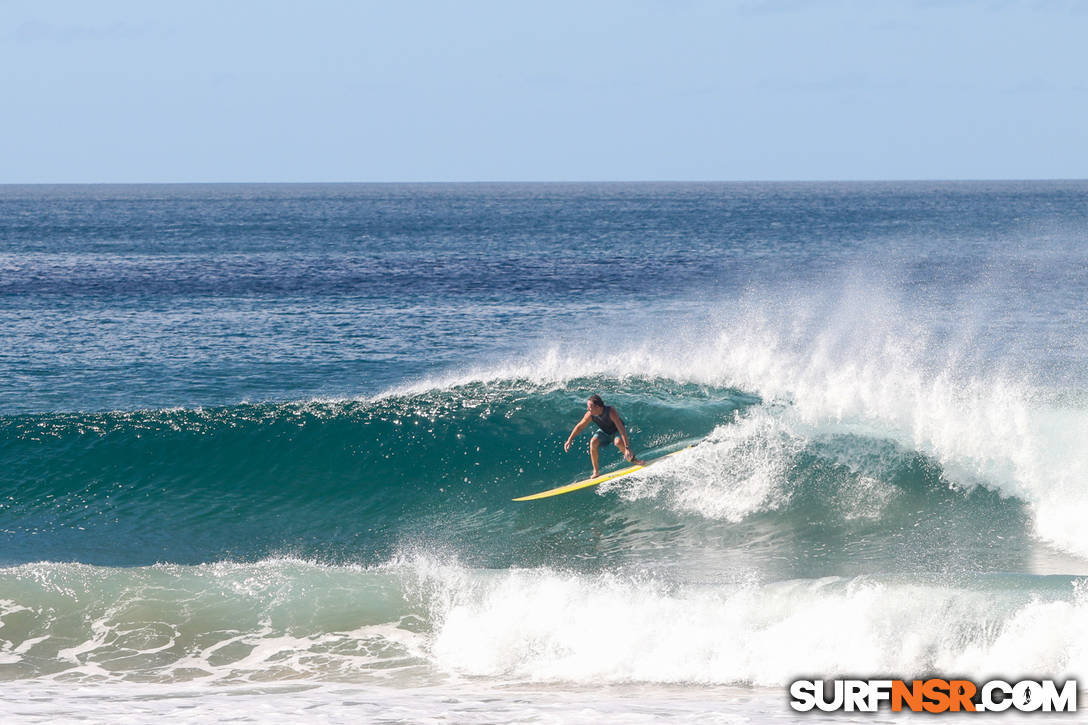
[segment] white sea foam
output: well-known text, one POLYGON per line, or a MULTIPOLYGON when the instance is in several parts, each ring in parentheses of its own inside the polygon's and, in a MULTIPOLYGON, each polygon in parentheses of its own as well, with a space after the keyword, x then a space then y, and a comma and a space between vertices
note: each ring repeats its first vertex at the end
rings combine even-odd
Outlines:
POLYGON ((699 446, 678 456, 667 459, 636 478, 602 484, 601 493, 616 489, 626 501, 658 496, 664 497, 673 509, 731 521, 739 521, 753 512, 776 510, 789 501, 791 491, 785 486, 785 472, 792 458, 804 446, 804 438, 783 429, 778 418, 762 410, 757 410, 748 415, 738 417, 735 423, 719 426, 699 446))
POLYGON ((419 573, 429 581, 435 628, 430 652, 437 666, 457 674, 530 682, 665 683, 741 683, 780 687, 800 676, 819 672, 821 676, 880 673, 909 677, 935 672, 950 672, 983 679, 993 676, 1084 677, 1088 672, 1088 591, 1079 585, 1045 599, 1038 595, 954 586, 883 582, 865 578, 802 580, 762 584, 679 586, 606 574, 591 576, 547 570, 513 570, 493 577, 467 578, 464 570, 423 565, 419 573))
MULTIPOLYGON (((455 697, 459 687, 570 688, 591 681, 595 687, 668 687, 678 694, 708 684, 780 688, 799 675, 920 675, 943 671, 975 679, 1088 676, 1088 584, 1081 580, 1039 579, 1028 591, 1011 582, 951 582, 839 577, 771 582, 743 579, 676 584, 645 575, 591 574, 547 569, 479 570, 428 554, 410 553, 377 568, 337 567, 292 560, 130 570, 55 564, 27 565, 45 580, 88 578, 93 591, 79 592, 74 611, 63 608, 57 588, 42 588, 46 601, 3 601, 0 636, 5 665, 38 663, 4 692, 66 690, 42 710, 23 697, 24 713, 108 712, 108 693, 138 692, 140 683, 155 683, 155 692, 140 708, 176 710, 176 698, 187 699, 198 712, 225 711, 221 697, 194 697, 192 687, 227 689, 293 683, 315 692, 358 687, 373 702, 399 702, 400 693, 442 691, 455 697), (405 603, 398 611, 374 610, 366 595, 393 584, 405 603), (95 604, 93 599, 121 591, 114 604, 95 604), (46 626, 45 634, 26 629, 33 619, 46 626), (376 611, 387 621, 368 623, 376 611)), ((309 703, 317 708, 334 707, 323 694, 309 703)))

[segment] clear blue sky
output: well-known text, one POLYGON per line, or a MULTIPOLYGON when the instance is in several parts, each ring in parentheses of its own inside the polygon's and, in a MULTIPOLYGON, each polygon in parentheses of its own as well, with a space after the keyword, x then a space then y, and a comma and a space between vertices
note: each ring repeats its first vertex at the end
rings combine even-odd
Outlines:
POLYGON ((1088 169, 1088 0, 961 1, 787 1, 471 2, 465 1, 299 2, 61 2, 0 0, 0 182, 659 180, 1086 178, 1088 169))

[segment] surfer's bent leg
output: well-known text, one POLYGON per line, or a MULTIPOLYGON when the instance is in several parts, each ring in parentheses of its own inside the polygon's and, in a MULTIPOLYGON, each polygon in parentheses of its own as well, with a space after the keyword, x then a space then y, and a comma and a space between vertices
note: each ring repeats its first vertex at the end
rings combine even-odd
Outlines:
POLYGON ((591 437, 589 445, 593 472, 591 478, 596 478, 599 474, 599 452, 600 440, 598 436, 595 435, 591 437))

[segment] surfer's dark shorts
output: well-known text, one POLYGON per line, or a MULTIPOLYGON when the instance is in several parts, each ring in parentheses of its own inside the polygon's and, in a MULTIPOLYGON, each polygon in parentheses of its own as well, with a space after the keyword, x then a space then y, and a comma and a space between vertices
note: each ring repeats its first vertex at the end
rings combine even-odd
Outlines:
POLYGON ((613 437, 619 434, 606 433, 604 430, 599 430, 591 437, 591 444, 593 439, 598 440, 601 447, 607 446, 613 444, 613 437))

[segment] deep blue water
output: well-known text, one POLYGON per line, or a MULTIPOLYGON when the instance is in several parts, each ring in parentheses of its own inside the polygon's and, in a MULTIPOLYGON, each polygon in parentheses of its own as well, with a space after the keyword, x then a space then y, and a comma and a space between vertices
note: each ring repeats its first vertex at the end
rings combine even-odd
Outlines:
POLYGON ((999 304, 988 323, 1001 326, 998 345, 1046 345, 1033 362, 1050 374, 1083 360, 1083 342, 1074 331, 1085 314, 1083 225, 1088 208, 1083 182, 860 184, 344 185, 3 187, 0 191, 0 334, 8 343, 0 353, 0 411, 11 413, 231 404, 243 400, 292 400, 308 396, 372 394, 410 378, 563 344, 640 339, 667 320, 711 317, 747 289, 779 297, 803 286, 826 292, 851 274, 883 277, 882 289, 950 317, 964 304, 999 304))

